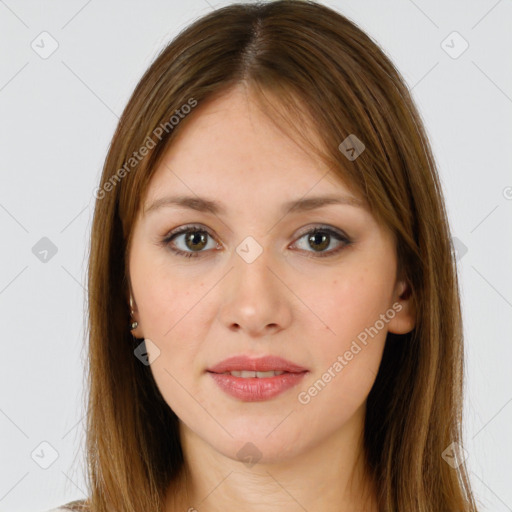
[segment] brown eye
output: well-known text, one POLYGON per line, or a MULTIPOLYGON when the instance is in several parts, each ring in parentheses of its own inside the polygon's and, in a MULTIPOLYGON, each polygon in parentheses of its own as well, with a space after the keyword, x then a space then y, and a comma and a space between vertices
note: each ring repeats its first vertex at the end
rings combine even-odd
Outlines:
POLYGON ((185 243, 188 248, 194 251, 201 250, 206 246, 207 242, 207 238, 208 234, 203 231, 191 231, 186 234, 185 239, 185 243))
POLYGON ((317 232, 312 234, 308 237, 308 242, 311 246, 317 250, 321 251, 328 247, 330 243, 330 235, 321 232, 317 232))
POLYGON ((208 231, 199 226, 184 226, 172 232, 162 240, 162 245, 169 248, 173 252, 180 256, 189 257, 197 257, 208 251, 202 249, 209 248, 207 249, 219 247, 215 242, 213 238, 208 231), (210 247, 207 247, 209 241, 211 243, 210 247))
POLYGON ((306 239, 307 248, 301 248, 306 252, 312 253, 313 257, 326 257, 335 255, 353 242, 343 233, 328 227, 317 227, 304 233, 298 240, 306 239), (325 250, 334 242, 338 241, 338 247, 332 250, 325 250), (309 250, 308 248, 312 248, 314 250, 309 250))

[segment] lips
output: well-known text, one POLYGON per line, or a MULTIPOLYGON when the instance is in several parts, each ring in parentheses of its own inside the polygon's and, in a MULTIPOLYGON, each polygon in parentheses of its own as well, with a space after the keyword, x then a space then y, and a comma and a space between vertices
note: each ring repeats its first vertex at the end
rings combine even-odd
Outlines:
POLYGON ((307 373, 307 369, 297 364, 276 356, 268 356, 257 358, 251 358, 247 356, 235 356, 221 362, 207 370, 208 373, 221 390, 233 398, 246 402, 262 401, 271 399, 298 385, 307 373))
POLYGON ((243 356, 234 356, 223 361, 207 369, 208 372, 220 374, 232 372, 272 372, 300 373, 308 371, 307 369, 297 364, 277 356, 266 356, 258 358, 254 358, 243 356))

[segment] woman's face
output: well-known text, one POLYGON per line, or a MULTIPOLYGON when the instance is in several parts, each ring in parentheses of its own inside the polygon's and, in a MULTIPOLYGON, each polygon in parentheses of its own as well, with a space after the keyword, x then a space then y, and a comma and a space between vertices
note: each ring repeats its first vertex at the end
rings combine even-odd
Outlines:
MULTIPOLYGON (((387 332, 404 333, 413 329, 413 314, 408 301, 399 298, 406 286, 396 278, 397 264, 394 239, 336 176, 275 127, 239 87, 227 95, 198 107, 173 143, 151 181, 142 212, 135 225, 128 259, 135 317, 140 324, 133 334, 145 338, 152 372, 163 397, 181 421, 181 427, 228 457, 240 460, 248 455, 269 462, 299 455, 342 432, 361 430, 366 399, 378 371, 387 332), (288 371, 280 375, 245 378, 250 374, 219 375, 230 368, 235 370, 288 371), (271 360, 259 365, 253 361, 267 356, 280 357, 295 365, 293 369, 271 360), (240 366, 213 367, 235 355, 247 358, 240 366), (326 196, 340 198, 342 202, 310 202, 326 196), (189 198, 180 205, 170 200, 179 197, 189 198), (288 203, 299 202, 291 211, 288 203), (171 235, 186 227, 189 231, 171 235)), ((340 152, 340 158, 346 166, 351 164, 340 152)))

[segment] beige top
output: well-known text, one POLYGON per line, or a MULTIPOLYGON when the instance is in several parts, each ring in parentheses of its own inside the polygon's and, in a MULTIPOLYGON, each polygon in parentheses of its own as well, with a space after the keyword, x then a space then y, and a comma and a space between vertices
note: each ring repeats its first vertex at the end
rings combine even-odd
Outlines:
POLYGON ((76 500, 75 502, 70 502, 63 504, 60 506, 56 508, 50 510, 44 511, 47 512, 71 512, 72 510, 71 505, 74 504, 76 505, 77 504, 76 500))

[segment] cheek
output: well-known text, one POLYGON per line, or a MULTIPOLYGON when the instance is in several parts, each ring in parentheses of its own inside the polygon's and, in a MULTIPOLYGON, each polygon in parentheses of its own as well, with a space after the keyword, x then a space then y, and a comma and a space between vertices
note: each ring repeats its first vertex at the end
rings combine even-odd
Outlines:
POLYGON ((182 279, 176 269, 169 265, 169 261, 153 251, 132 251, 130 266, 130 274, 133 291, 136 298, 139 318, 145 339, 153 343, 145 343, 154 376, 158 386, 170 387, 175 383, 170 375, 175 375, 184 368, 193 369, 193 361, 199 347, 195 340, 201 340, 201 329, 203 324, 198 317, 201 308, 197 306, 201 298, 205 293, 203 283, 190 284, 190 279, 182 279))
POLYGON ((146 348, 151 364, 150 368, 157 386, 170 408, 182 415, 191 409, 191 397, 200 392, 197 386, 200 366, 196 363, 203 349, 203 340, 207 339, 206 331, 208 327, 205 321, 201 298, 206 294, 206 285, 201 282, 191 285, 189 280, 182 280, 176 271, 171 274, 154 266, 140 274, 138 294, 135 288, 135 281, 132 276, 134 291, 137 295, 139 312, 145 338, 151 340, 152 344, 146 341, 146 348))
POLYGON ((204 283, 196 280, 191 276, 181 270, 161 248, 149 249, 144 250, 134 250, 131 256, 130 270, 132 285, 137 301, 138 310, 145 336, 161 339, 169 337, 171 333, 170 329, 177 329, 178 321, 186 316, 188 311, 192 312, 193 307, 204 294, 204 283))
POLYGON ((333 346, 339 349, 343 349, 345 345, 375 323, 388 309, 392 295, 394 278, 391 265, 384 264, 371 266, 362 264, 348 266, 342 269, 334 275, 327 276, 315 286, 310 286, 302 292, 308 303, 314 305, 312 310, 322 322, 313 324, 324 326, 322 332, 326 332, 330 335, 325 338, 327 347, 333 346))
POLYGON ((314 357, 316 362, 314 374, 300 390, 305 392, 300 403, 316 402, 317 406, 325 407, 340 416, 349 415, 363 403, 372 386, 379 368, 387 333, 387 323, 393 317, 389 313, 389 303, 394 275, 385 265, 371 267, 352 267, 346 272, 341 272, 333 279, 322 284, 323 292, 309 293, 308 301, 315 306, 314 310, 323 323, 321 334, 317 330, 309 335, 315 339, 314 357))
MULTIPOLYGON (((310 379, 299 391, 307 392, 309 387, 318 383, 309 398, 315 405, 333 411, 340 421, 361 405, 371 388, 378 370, 386 335, 386 327, 375 334, 371 328, 388 307, 394 280, 393 261, 383 258, 365 259, 359 255, 335 271, 332 267, 317 271, 314 279, 302 279, 294 274, 288 279, 295 283, 294 292, 302 300, 298 302, 283 295, 292 310, 295 325, 289 326, 290 331, 302 332, 304 336, 300 341, 302 353, 309 353, 314 364, 314 371, 310 379)), ((168 258, 150 252, 132 255, 131 278, 145 337, 154 341, 159 351, 157 359, 151 357, 151 344, 147 347, 155 380, 168 404, 176 411, 186 410, 190 405, 190 395, 183 390, 180 383, 193 395, 200 394, 199 381, 199 361, 209 349, 202 344, 206 339, 220 299, 215 293, 207 293, 219 279, 213 271, 203 278, 170 262, 168 258)), ((198 272, 205 274, 204 268, 198 265, 198 272)), ((303 402, 296 401, 299 408, 304 407, 303 402)))

